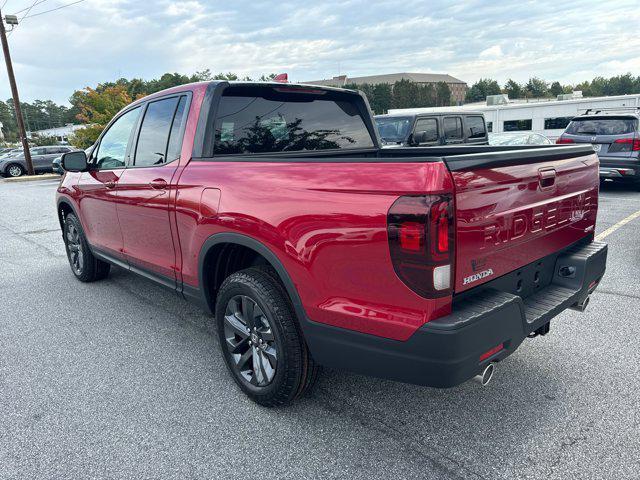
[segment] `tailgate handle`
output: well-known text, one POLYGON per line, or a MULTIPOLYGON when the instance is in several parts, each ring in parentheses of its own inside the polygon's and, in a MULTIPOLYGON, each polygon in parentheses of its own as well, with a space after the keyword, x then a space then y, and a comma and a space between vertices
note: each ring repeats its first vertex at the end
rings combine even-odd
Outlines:
POLYGON ((540 169, 539 172, 539 184, 542 189, 546 189, 552 187, 555 183, 556 177, 556 173, 555 169, 540 169))

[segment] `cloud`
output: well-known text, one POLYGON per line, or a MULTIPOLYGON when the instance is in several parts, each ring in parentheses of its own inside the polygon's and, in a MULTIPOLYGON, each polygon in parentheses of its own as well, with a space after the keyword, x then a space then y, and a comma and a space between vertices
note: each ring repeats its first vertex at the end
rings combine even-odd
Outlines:
MULTIPOLYGON (((38 98, 65 102, 74 90, 123 77, 154 78, 170 70, 189 74, 207 68, 214 72, 234 72, 255 77, 268 73, 287 72, 291 79, 300 81, 327 78, 341 73, 353 76, 407 71, 448 73, 471 83, 481 77, 492 77, 503 83, 508 77, 522 82, 532 76, 564 82, 577 82, 597 76, 640 71, 640 39, 633 30, 619 26, 640 24, 640 12, 635 1, 595 2, 575 2, 559 11, 557 2, 549 0, 526 2, 510 0, 502 2, 424 0, 329 0, 314 4, 284 0, 217 2, 202 0, 88 0, 68 8, 25 20, 9 38, 22 99, 29 101, 38 98)), ((9 0, 7 14, 31 5, 33 0, 9 0)), ((8 82, 0 81, 0 98, 10 97, 8 82)), ((50 8, 48 3, 34 7, 32 14, 50 8)))
POLYGON ((502 57, 503 53, 502 49, 500 45, 495 45, 493 46, 488 48, 480 52, 479 57, 484 59, 489 58, 495 58, 502 57))

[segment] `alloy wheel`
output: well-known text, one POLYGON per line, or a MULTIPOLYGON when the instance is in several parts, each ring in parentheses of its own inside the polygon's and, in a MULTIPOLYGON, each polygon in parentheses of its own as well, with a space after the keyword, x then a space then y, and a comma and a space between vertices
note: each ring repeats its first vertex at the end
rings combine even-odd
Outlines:
POLYGON ((67 228, 66 237, 67 242, 66 242, 69 259, 72 267, 74 271, 77 275, 81 275, 84 267, 84 257, 83 246, 81 240, 80 233, 74 224, 69 224, 67 228))
POLYGON ((269 320, 266 315, 253 299, 245 295, 236 295, 229 300, 226 307, 224 319, 224 334, 228 351, 234 368, 244 380, 256 387, 264 387, 270 384, 275 376, 277 365, 277 348, 275 338, 269 320))
POLYGON ((8 168, 8 172, 11 177, 18 177, 22 175, 22 170, 20 166, 16 165, 12 165, 8 168))

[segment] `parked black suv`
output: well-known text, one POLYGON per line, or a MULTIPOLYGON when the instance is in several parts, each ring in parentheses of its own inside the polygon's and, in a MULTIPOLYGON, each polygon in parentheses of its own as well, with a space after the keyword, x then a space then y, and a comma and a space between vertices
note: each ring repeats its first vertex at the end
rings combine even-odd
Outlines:
POLYGON ((614 109, 588 110, 584 114, 574 117, 561 136, 555 142, 560 144, 583 143, 591 143, 598 154, 600 162, 600 178, 620 181, 633 182, 640 188, 640 134, 639 130, 640 118, 640 110, 636 108, 618 108, 614 109))
POLYGON ((487 130, 484 117, 482 112, 456 111, 418 113, 397 113, 375 116, 375 120, 383 146, 430 146, 464 144, 488 144, 487 130))

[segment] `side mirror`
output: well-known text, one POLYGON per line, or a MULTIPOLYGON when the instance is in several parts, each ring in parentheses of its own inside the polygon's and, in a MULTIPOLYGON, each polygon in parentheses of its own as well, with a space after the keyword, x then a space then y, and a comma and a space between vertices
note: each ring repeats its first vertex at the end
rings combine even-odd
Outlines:
POLYGON ((75 151, 69 152, 63 154, 61 158, 61 164, 63 169, 67 171, 76 172, 82 172, 87 170, 87 157, 85 151, 75 151))
POLYGON ((420 132, 415 132, 413 137, 414 143, 414 144, 419 145, 427 142, 428 141, 427 136, 427 132, 423 131, 418 131, 420 132))

